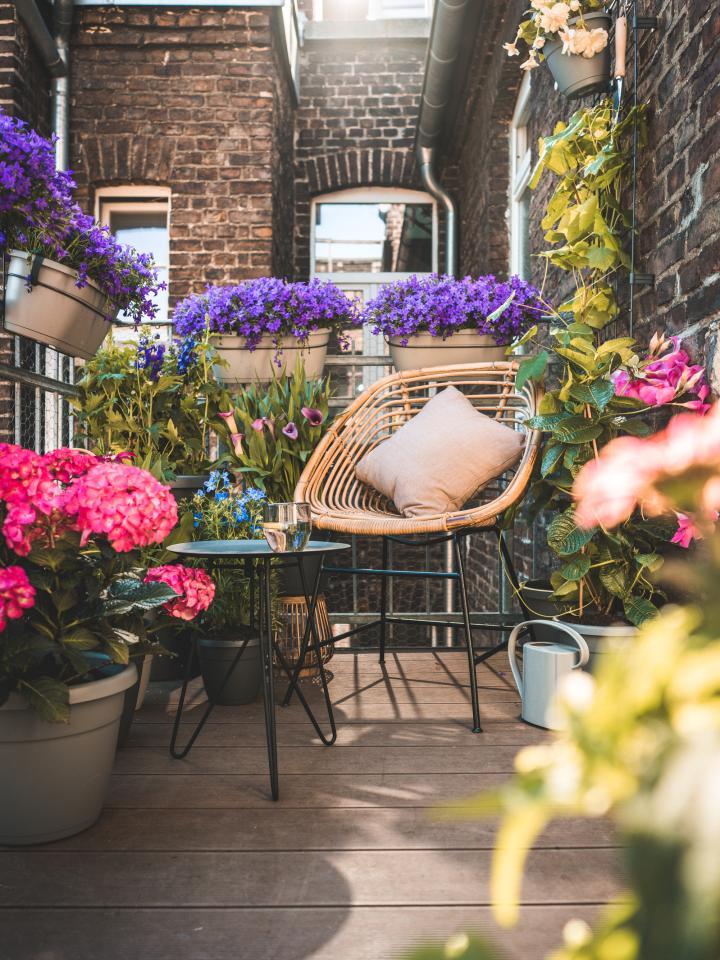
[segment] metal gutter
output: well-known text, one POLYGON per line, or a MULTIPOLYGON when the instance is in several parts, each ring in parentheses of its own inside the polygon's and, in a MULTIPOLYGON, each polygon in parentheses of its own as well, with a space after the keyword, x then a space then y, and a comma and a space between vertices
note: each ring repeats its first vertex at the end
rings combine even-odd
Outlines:
POLYGON ((446 113, 451 101, 453 81, 462 43, 470 0, 436 0, 427 55, 416 137, 416 150, 421 177, 425 189, 443 205, 446 217, 445 273, 455 275, 457 271, 457 214, 455 202, 439 182, 434 171, 436 149, 442 133, 446 113))
POLYGON ((70 34, 73 16, 74 0, 54 0, 54 18, 55 40, 59 55, 65 68, 63 74, 55 76, 53 81, 52 100, 52 129, 56 136, 56 167, 60 170, 68 170, 70 163, 69 107, 70 91, 70 34))
POLYGON ((27 29, 31 39, 40 54, 45 65, 53 77, 62 77, 66 72, 66 65, 38 7, 35 0, 15 0, 15 6, 19 17, 27 29))

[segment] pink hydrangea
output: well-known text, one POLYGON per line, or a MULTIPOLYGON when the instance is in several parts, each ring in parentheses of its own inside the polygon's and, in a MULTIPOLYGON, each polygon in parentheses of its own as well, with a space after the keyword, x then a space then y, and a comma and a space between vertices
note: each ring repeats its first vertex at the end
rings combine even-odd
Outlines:
POLYGON ((42 513, 49 514, 55 507, 59 490, 53 479, 44 458, 35 452, 13 444, 0 443, 0 499, 11 505, 30 505, 42 513))
POLYGON ((0 568, 0 632, 4 631, 9 619, 20 619, 23 615, 24 611, 34 606, 36 590, 29 582, 26 572, 20 566, 10 566, 5 568, 0 568))
POLYGON ((179 596, 163 605, 165 610, 172 616, 187 621, 192 620, 201 612, 208 609, 215 595, 215 584, 209 575, 202 569, 190 568, 178 564, 152 568, 147 571, 145 582, 162 582, 168 584, 179 596))
POLYGON ((2 527, 2 531, 7 547, 19 556, 26 556, 30 553, 33 540, 38 538, 40 531, 36 524, 37 514, 33 508, 27 505, 13 505, 8 508, 2 527))
POLYGON ((83 450, 68 448, 59 448, 47 454, 43 458, 48 471, 53 478, 63 484, 68 484, 74 479, 83 475, 101 459, 96 455, 83 450))
POLYGON ((696 412, 705 413, 710 407, 706 402, 710 391, 705 379, 705 372, 703 366, 691 364, 689 355, 680 348, 678 337, 669 338, 656 334, 651 340, 647 361, 642 365, 637 377, 631 377, 626 370, 618 370, 612 376, 617 395, 638 399, 649 406, 659 406, 670 403, 687 395, 694 395, 696 399, 679 404, 696 412))
POLYGON ((64 495, 64 505, 66 512, 75 518, 77 527, 82 533, 81 542, 84 546, 91 534, 105 534, 116 552, 124 552, 162 542, 175 526, 178 518, 176 503, 168 487, 161 484, 146 471, 136 467, 114 462, 100 462, 90 468, 87 473, 70 484, 64 495))

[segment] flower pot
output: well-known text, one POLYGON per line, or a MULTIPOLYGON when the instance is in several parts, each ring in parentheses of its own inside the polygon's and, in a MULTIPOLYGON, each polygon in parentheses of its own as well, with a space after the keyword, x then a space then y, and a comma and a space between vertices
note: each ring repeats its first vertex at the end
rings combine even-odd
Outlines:
POLYGON ((87 360, 94 356, 112 327, 106 317, 108 303, 105 297, 92 281, 80 289, 76 286, 77 272, 55 261, 14 250, 10 255, 5 294, 5 328, 8 332, 24 336, 54 348, 65 354, 87 360))
POLYGON ((262 669, 259 634, 248 626, 239 626, 233 633, 233 639, 217 639, 213 637, 205 637, 200 640, 198 649, 202 678, 209 699, 218 704, 229 706, 248 704, 254 702, 259 692, 262 679, 262 669), (223 687, 223 682, 231 665, 244 641, 249 637, 248 643, 232 674, 223 687))
POLYGON ((284 371, 290 373, 294 370, 298 357, 302 359, 308 379, 319 378, 323 372, 330 334, 330 330, 325 328, 310 333, 306 346, 302 347, 294 337, 282 337, 281 342, 281 352, 276 359, 276 347, 271 335, 265 335, 253 351, 247 349, 245 337, 233 335, 219 335, 216 344, 219 356, 226 361, 227 366, 216 365, 214 369, 216 378, 222 383, 228 385, 242 385, 254 382, 269 382, 284 371))
POLYGON ((428 332, 422 332, 409 337, 406 347, 401 344, 402 337, 388 337, 390 352, 395 369, 399 372, 453 364, 504 360, 506 356, 506 347, 497 345, 493 337, 488 335, 480 335, 470 330, 460 330, 445 340, 433 336, 428 332))
POLYGON ((175 479, 167 484, 169 487, 175 500, 179 504, 192 498, 208 479, 208 475, 178 475, 175 479))
POLYGON ((92 825, 100 814, 106 795, 116 747, 125 691, 136 683, 137 671, 133 664, 115 675, 70 688, 70 718, 68 723, 51 723, 40 718, 18 694, 13 694, 0 709, 0 766, 3 786, 0 792, 0 844, 31 844, 51 841, 76 834, 92 825))
POLYGON ((305 596, 303 585, 303 577, 300 572, 299 564, 302 564, 305 586, 309 595, 312 595, 313 588, 322 562, 322 557, 317 554, 308 554, 304 556, 298 554, 297 561, 278 567, 278 596, 305 596))
MULTIPOLYGON (((560 605, 551 599, 552 589, 547 581, 528 581, 520 586, 521 593, 532 617, 537 619, 562 621, 572 627, 585 639, 590 651, 589 667, 591 671, 597 670, 602 655, 633 641, 637 635, 637 628, 628 623, 616 623, 609 625, 598 625, 585 623, 571 616, 563 616, 560 605)), ((536 641, 546 643, 563 642, 563 631, 543 625, 532 628, 536 641)))
MULTIPOLYGON (((547 41, 543 50, 546 61, 560 92, 570 99, 574 99, 607 89, 610 82, 611 66, 610 45, 590 59, 577 54, 562 54, 563 44, 560 39, 547 41)), ((589 30, 600 28, 610 31, 611 18, 604 12, 585 13, 583 19, 589 30)), ((568 25, 571 29, 581 19, 576 17, 568 20, 568 25)))

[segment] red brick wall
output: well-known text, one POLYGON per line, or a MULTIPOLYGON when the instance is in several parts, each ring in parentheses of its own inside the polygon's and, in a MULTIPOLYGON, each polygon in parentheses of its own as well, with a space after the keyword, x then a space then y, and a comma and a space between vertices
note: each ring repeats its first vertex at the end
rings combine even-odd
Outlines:
POLYGON ((279 63, 271 11, 236 8, 209 9, 146 7, 99 8, 85 7, 77 9, 72 39, 72 152, 84 203, 91 208, 96 188, 107 185, 154 184, 172 187, 170 289, 172 301, 206 285, 290 270, 287 216, 291 216, 289 82, 279 63))
MULTIPOLYGON (((641 35, 639 96, 649 107, 648 143, 640 155, 638 190, 638 271, 656 274, 655 289, 641 289, 636 296, 635 334, 645 342, 656 328, 681 334, 690 350, 713 368, 716 391, 720 385, 720 364, 717 358, 717 328, 720 317, 720 22, 713 0, 663 0, 640 11, 659 15, 659 30, 641 35)), ((511 4, 491 3, 480 26, 460 110, 448 139, 444 175, 456 182, 461 224, 460 253, 463 272, 507 271, 508 251, 506 216, 509 163, 509 127, 520 77, 516 60, 507 61, 500 44, 511 38, 525 3, 514 0, 511 4)), ((534 72, 529 136, 536 152, 537 137, 551 131, 557 119, 567 118, 577 106, 553 91, 549 72, 544 68, 534 72)), ((497 593, 496 558, 492 550, 477 550, 470 555, 475 595, 497 593)), ((531 211, 533 253, 543 249, 541 219, 550 183, 544 184, 533 196, 531 211)), ((530 573, 533 538, 542 555, 543 534, 518 530, 518 564, 530 573)), ((558 292, 558 278, 551 275, 547 293, 558 292)), ((536 260, 536 282, 542 280, 542 263, 536 260)), ((617 327, 627 327, 627 311, 617 327)))
POLYGON ((306 40, 301 60, 301 92, 296 121, 295 246, 295 274, 301 279, 309 273, 310 200, 315 195, 342 188, 369 185, 419 188, 419 183, 414 156, 414 140, 417 112, 422 86, 426 39, 379 39, 306 40))

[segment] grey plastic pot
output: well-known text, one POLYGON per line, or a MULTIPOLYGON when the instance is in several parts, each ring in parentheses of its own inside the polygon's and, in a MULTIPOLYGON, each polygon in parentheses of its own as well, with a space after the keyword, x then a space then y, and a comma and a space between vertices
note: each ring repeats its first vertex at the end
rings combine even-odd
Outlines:
POLYGON ((116 675, 73 687, 70 691, 70 718, 67 724, 46 722, 27 706, 23 698, 14 693, 0 709, 0 769, 2 773, 2 788, 0 792, 0 844, 16 845, 48 842, 76 834, 89 827, 99 818, 106 796, 116 748, 125 691, 136 683, 137 671, 133 664, 116 675))
POLYGON ((259 636, 257 632, 246 626, 238 626, 233 639, 220 639, 205 637, 200 640, 198 650, 202 678, 209 699, 220 705, 229 706, 241 705, 254 702, 259 692, 262 680, 262 669, 259 636), (223 682, 232 663, 246 637, 250 637, 248 643, 231 676, 223 688, 223 682))
POLYGON ((112 326, 106 318, 107 301, 101 291, 91 282, 81 289, 76 286, 77 272, 57 262, 13 249, 10 254, 5 297, 5 327, 7 331, 24 336, 54 348, 68 355, 87 360, 93 358, 112 326))
POLYGON ((318 573, 323 561, 321 556, 317 554, 298 554, 294 560, 278 568, 278 596, 305 596, 305 589, 307 590, 307 594, 311 596, 318 573), (302 576, 299 569, 299 564, 302 564, 302 576))
MULTIPOLYGON (((545 621, 555 620, 566 624, 574 629, 583 637, 590 651, 589 667, 592 672, 599 666, 599 658, 610 650, 617 649, 624 644, 634 642, 638 632, 636 628, 630 624, 617 623, 610 625, 599 625, 587 624, 570 617, 563 617, 561 609, 557 603, 551 599, 552 589, 544 581, 528 581, 521 585, 521 592, 533 618, 545 621)), ((563 642, 563 631, 554 629, 545 622, 532 628, 537 642, 550 643, 563 642)))
MULTIPOLYGON (((548 40, 543 50, 546 61, 560 92, 570 99, 575 99, 606 90, 610 82, 611 67, 610 44, 604 50, 589 59, 577 54, 562 54, 563 43, 559 40, 548 40)), ((612 19, 604 12, 584 14, 583 20, 589 30, 603 28, 609 31, 612 19)), ((580 18, 572 18, 567 22, 570 28, 577 24, 580 18)))
POLYGON ((470 330, 461 330, 444 340, 427 332, 421 332, 409 337, 407 345, 403 346, 399 337, 388 337, 390 353, 394 367, 399 372, 454 364, 478 362, 501 361, 506 359, 506 347, 498 346, 494 338, 488 335, 482 335, 470 330))
POLYGON ((175 499, 179 503, 191 499, 202 487, 207 480, 209 475, 178 475, 174 480, 168 483, 171 492, 175 499))

